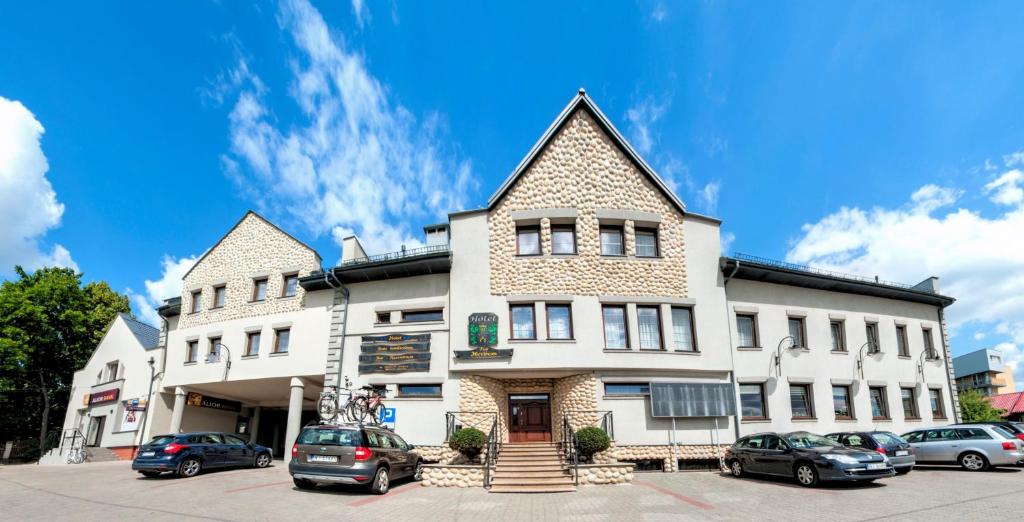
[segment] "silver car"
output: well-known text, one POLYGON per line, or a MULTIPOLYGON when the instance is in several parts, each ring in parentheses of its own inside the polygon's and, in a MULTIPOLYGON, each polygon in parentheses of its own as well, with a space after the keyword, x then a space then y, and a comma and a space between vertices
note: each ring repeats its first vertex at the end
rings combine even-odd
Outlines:
POLYGON ((917 464, 931 463, 944 464, 955 463, 970 471, 982 471, 994 466, 1006 466, 1013 465, 1024 459, 1024 441, 1017 439, 1010 433, 999 426, 987 425, 952 425, 947 427, 913 430, 901 436, 915 449, 917 464))

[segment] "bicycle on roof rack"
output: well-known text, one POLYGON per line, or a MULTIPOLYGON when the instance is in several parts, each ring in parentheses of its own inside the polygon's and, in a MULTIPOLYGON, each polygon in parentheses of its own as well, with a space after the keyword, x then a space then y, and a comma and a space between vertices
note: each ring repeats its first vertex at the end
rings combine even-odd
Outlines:
POLYGON ((383 417, 385 407, 383 401, 386 396, 386 389, 367 385, 360 387, 357 391, 351 388, 351 383, 346 376, 345 381, 345 387, 339 390, 327 389, 322 392, 318 403, 318 410, 322 422, 352 422, 362 424, 367 423, 378 424, 383 417), (341 396, 340 392, 348 392, 348 397, 344 404, 340 403, 341 396))

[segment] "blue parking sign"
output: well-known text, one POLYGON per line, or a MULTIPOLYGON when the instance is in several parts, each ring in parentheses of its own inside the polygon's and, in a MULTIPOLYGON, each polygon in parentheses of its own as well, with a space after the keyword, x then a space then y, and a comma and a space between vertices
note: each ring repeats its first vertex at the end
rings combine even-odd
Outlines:
POLYGON ((380 421, 382 423, 394 423, 396 418, 396 408, 391 408, 385 407, 382 413, 380 421))

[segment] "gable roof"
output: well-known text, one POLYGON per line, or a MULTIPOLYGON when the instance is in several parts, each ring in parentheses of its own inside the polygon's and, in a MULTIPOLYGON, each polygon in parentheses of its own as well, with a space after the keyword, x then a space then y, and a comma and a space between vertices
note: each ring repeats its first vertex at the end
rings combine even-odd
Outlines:
POLYGON ((128 313, 120 313, 121 318, 125 321, 126 325, 145 350, 149 350, 158 347, 160 330, 152 326, 134 319, 128 313))
POLYGON ((316 257, 319 265, 322 260, 321 256, 311 247, 293 236, 259 214, 252 210, 248 210, 239 221, 210 248, 206 250, 187 272, 182 277, 182 281, 214 250, 251 215, 267 224, 304 248, 312 252, 316 257))
POLYGON ((992 407, 999 409, 1004 410, 1006 415, 1024 413, 1024 392, 1013 392, 1013 393, 994 395, 987 398, 992 407))
POLYGON ((493 209, 519 178, 526 172, 547 146, 578 110, 584 110, 588 112, 625 156, 630 159, 639 170, 648 177, 651 181, 680 212, 686 213, 685 206, 650 166, 639 155, 596 105, 582 87, 576 96, 572 99, 510 175, 490 198, 488 202, 488 210, 493 209))

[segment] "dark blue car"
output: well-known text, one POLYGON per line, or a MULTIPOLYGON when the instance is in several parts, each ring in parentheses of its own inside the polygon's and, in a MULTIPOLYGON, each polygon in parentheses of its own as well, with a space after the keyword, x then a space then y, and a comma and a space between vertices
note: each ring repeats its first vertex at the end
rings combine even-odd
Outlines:
POLYGON ((216 432, 198 432, 173 435, 162 435, 154 437, 150 442, 140 447, 131 467, 147 477, 155 477, 166 472, 185 477, 195 476, 203 469, 224 467, 251 466, 261 468, 267 467, 271 463, 272 455, 270 448, 245 441, 236 435, 216 432))

